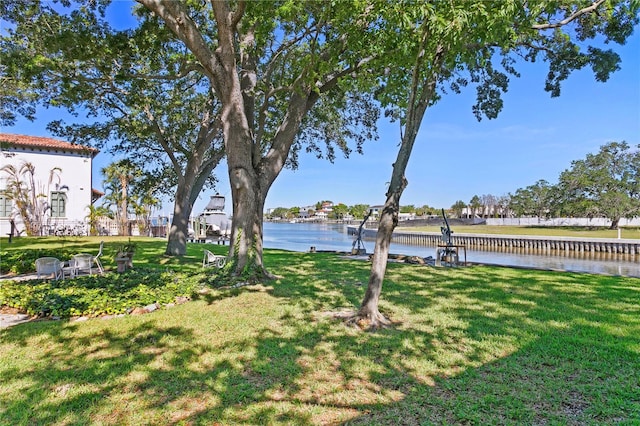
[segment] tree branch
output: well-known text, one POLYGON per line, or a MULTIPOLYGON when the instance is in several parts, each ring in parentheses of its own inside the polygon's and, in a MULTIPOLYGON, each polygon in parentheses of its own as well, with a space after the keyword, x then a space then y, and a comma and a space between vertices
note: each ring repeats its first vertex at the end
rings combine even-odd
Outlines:
POLYGON ((217 57, 211 50, 202 35, 197 25, 189 15, 181 2, 173 1, 151 0, 135 0, 145 7, 161 17, 165 24, 189 49, 198 59, 202 65, 206 75, 214 81, 219 74, 220 63, 218 62, 217 57))
POLYGON ((589 6, 579 10, 574 13, 561 21, 555 23, 537 24, 532 26, 532 29, 539 30, 558 28, 568 24, 581 16, 592 12, 605 2, 607 0, 596 0, 589 6))
POLYGON ((376 59, 379 56, 370 56, 360 60, 359 62, 354 65, 334 73, 328 75, 325 81, 317 85, 318 90, 322 93, 325 93, 336 85, 340 78, 360 70, 367 64, 376 59))
POLYGON ((206 70, 198 63, 190 63, 185 66, 180 68, 179 72, 176 74, 147 74, 133 73, 123 72, 118 74, 126 78, 150 80, 156 80, 171 81, 178 80, 185 77, 192 72, 198 72, 206 74, 206 70))
POLYGON ((237 25, 240 21, 243 16, 246 9, 246 2, 245 0, 241 0, 238 2, 238 6, 235 12, 232 13, 231 20, 231 24, 234 31, 237 31, 237 25))
POLYGON ((295 46, 303 39, 311 35, 314 29, 318 31, 318 26, 316 22, 308 26, 298 35, 287 41, 283 41, 275 51, 266 65, 264 73, 261 79, 269 88, 265 93, 262 103, 258 109, 257 120, 257 125, 255 133, 255 141, 260 145, 264 131, 264 127, 266 120, 266 113, 270 105, 271 98, 276 94, 283 91, 291 90, 291 85, 274 87, 272 76, 276 66, 287 62, 286 59, 293 51, 289 48, 295 46), (285 56, 285 60, 278 61, 278 58, 285 56))
POLYGON ((168 156, 175 170, 179 180, 183 180, 185 175, 181 173, 182 171, 180 164, 174 153, 170 148, 164 136, 164 133, 148 106, 145 106, 144 111, 152 125, 154 131, 157 139, 160 145, 161 145, 168 156))

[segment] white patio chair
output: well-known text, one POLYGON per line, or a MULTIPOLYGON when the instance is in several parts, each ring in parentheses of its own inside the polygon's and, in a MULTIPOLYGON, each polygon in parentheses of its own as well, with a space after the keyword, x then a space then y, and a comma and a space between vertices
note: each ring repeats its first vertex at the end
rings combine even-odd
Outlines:
POLYGON ((76 275, 78 275, 83 272, 91 275, 93 271, 93 262, 94 256, 90 254, 83 253, 74 255, 70 261, 70 265, 75 269, 76 275))
POLYGON ((216 255, 210 251, 205 249, 204 252, 203 263, 203 267, 216 266, 217 268, 221 268, 225 266, 226 262, 226 256, 216 255))
POLYGON ((64 279, 63 266, 63 262, 56 258, 52 257, 44 257, 36 259, 35 263, 37 275, 37 279, 43 276, 52 276, 56 280, 60 278, 64 279))
POLYGON ((98 254, 97 255, 93 257, 93 262, 98 269, 99 273, 102 274, 104 273, 104 270, 99 259, 102 256, 103 252, 104 241, 101 241, 98 254))

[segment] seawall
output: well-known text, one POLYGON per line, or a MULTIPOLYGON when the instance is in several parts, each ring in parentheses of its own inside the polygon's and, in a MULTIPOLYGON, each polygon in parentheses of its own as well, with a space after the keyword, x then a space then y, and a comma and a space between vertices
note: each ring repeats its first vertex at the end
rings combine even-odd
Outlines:
MULTIPOLYGON (((464 245, 470 248, 476 247, 491 248, 525 248, 543 250, 555 250, 585 252, 595 252, 640 255, 640 239, 618 239, 542 236, 501 235, 487 234, 473 234, 453 233, 452 238, 452 243, 458 245, 464 245)), ((429 246, 436 246, 443 243, 441 233, 415 232, 394 232, 392 239, 393 243, 429 246)), ((369 240, 374 240, 377 233, 376 229, 362 229, 362 238, 369 240)), ((357 235, 358 227, 348 226, 346 231, 350 235, 357 235)))

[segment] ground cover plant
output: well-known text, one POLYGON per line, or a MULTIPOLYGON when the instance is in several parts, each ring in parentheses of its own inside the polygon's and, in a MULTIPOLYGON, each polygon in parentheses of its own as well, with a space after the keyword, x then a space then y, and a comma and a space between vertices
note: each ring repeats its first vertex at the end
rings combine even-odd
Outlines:
POLYGON ((82 276, 73 279, 57 280, 5 281, 0 285, 0 305, 37 317, 69 318, 75 316, 97 316, 129 313, 135 309, 154 304, 162 305, 173 304, 179 299, 192 298, 201 286, 201 276, 170 271, 162 272, 156 270, 139 268, 123 274, 111 273, 103 275, 82 276))
MULTIPOLYGON (((342 318, 357 306, 365 289, 370 264, 327 253, 298 253, 266 249, 265 261, 280 278, 267 284, 209 290, 194 301, 144 315, 83 321, 37 321, 0 330, 0 424, 443 424, 639 424, 640 415, 640 279, 493 267, 441 268, 391 263, 388 268, 380 309, 395 322, 391 328, 370 332, 344 326, 342 318)), ((199 272, 202 246, 188 244, 191 259, 178 261, 162 257, 163 244, 143 241, 139 245, 150 263, 164 264, 175 273, 199 272)))
MULTIPOLYGON (((96 316, 128 313, 135 309, 153 304, 166 305, 192 298, 207 283, 211 284, 214 278, 201 269, 202 248, 195 245, 191 248, 191 254, 180 258, 162 255, 163 240, 148 238, 135 239, 136 248, 135 268, 123 274, 115 272, 115 257, 125 241, 121 238, 103 238, 99 240, 105 241, 103 263, 107 271, 104 275, 81 276, 73 279, 57 280, 5 280, 0 283, 0 307, 7 308, 33 316, 43 318, 49 317, 66 318, 77 316, 96 316)), ((97 253, 100 242, 95 238, 78 237, 64 240, 56 238, 20 239, 18 244, 5 245, 0 252, 2 271, 7 272, 9 278, 18 273, 34 273, 36 259, 45 256, 53 256, 61 260, 68 259, 76 253, 97 253)), ((221 253, 226 252, 226 246, 208 247, 221 253)))
POLYGON ((0 274, 7 274, 16 275, 35 272, 35 260, 42 257, 57 257, 69 259, 76 253, 64 248, 52 249, 35 249, 27 248, 29 249, 6 251, 0 251, 0 274))

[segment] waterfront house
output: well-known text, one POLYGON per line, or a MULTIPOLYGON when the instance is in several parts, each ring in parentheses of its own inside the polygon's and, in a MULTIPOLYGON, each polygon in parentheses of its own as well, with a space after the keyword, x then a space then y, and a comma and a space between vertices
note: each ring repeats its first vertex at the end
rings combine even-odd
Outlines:
POLYGON ((25 218, 21 217, 15 202, 5 191, 10 177, 6 169, 12 165, 18 171, 27 163, 33 166, 33 183, 26 182, 31 179, 29 175, 20 175, 20 182, 32 189, 42 207, 42 221, 39 232, 42 236, 57 233, 86 233, 86 223, 90 205, 103 194, 92 188, 92 172, 93 160, 99 151, 93 148, 47 137, 0 133, 0 167, 6 170, 0 172, 0 233, 5 236, 11 232, 11 220, 16 226, 16 234, 25 231, 25 218))
POLYGON ((381 213, 384 208, 384 205, 374 205, 369 207, 369 210, 371 214, 371 217, 375 218, 379 217, 381 213))

